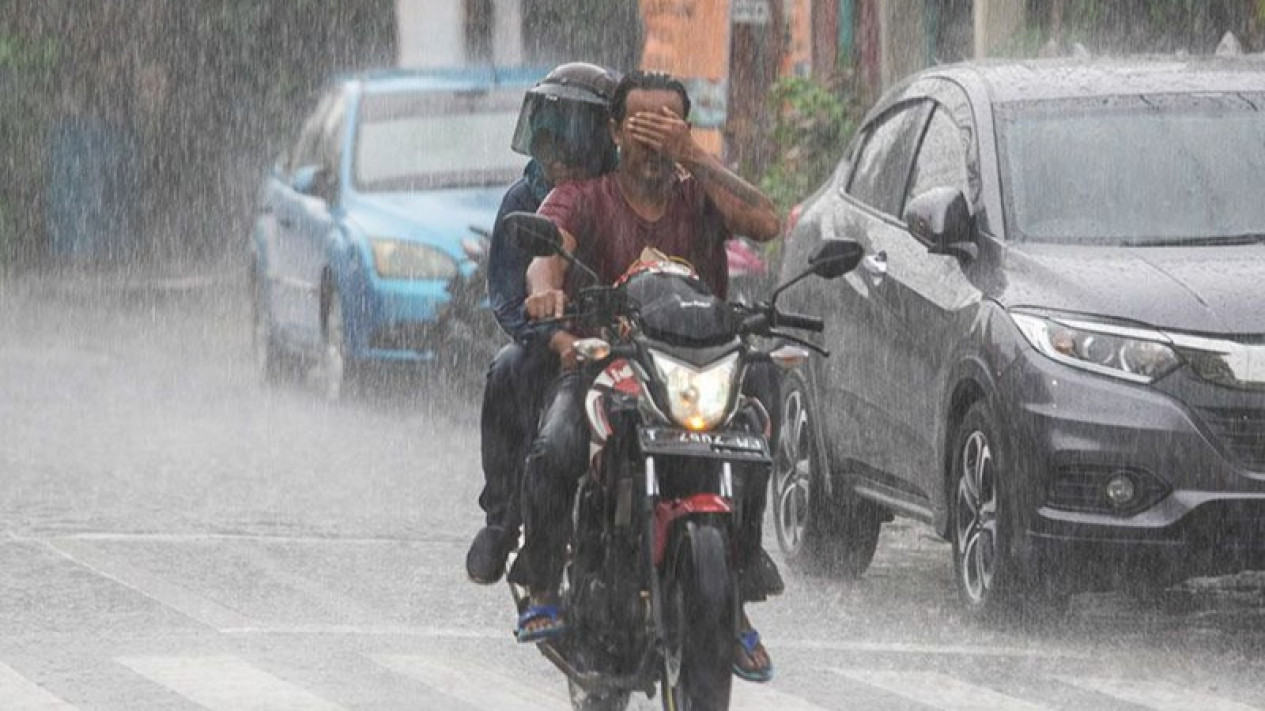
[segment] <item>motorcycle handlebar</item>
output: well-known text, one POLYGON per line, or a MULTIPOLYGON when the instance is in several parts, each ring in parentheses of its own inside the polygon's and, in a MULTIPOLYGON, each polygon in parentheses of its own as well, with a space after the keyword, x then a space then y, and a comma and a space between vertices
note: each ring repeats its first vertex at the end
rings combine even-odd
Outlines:
POLYGON ((819 318, 799 314, 787 313, 778 313, 775 318, 777 326, 782 326, 806 330, 821 333, 824 329, 824 321, 819 318))

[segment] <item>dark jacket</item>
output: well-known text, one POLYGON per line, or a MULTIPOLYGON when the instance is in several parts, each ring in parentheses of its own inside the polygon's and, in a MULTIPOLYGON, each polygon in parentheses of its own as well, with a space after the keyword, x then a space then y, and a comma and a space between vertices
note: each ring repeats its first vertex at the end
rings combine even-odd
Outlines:
POLYGON ((509 244, 501 222, 504 216, 514 211, 535 212, 551 188, 536 161, 532 160, 527 165, 521 178, 511 185, 502 201, 492 233, 488 259, 487 286, 491 307, 501 328, 516 341, 526 341, 540 336, 543 330, 530 324, 525 311, 524 302, 527 294, 526 275, 532 256, 509 244))

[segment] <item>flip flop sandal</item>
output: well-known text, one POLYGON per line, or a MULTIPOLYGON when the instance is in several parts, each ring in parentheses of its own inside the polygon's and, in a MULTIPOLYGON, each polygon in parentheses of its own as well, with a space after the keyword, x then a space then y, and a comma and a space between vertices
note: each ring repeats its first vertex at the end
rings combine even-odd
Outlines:
MULTIPOLYGON (((766 667, 758 669, 744 669, 736 661, 733 666, 733 673, 743 680, 755 683, 764 683, 772 680, 774 668, 771 659, 766 667)), ((757 630, 751 629, 740 634, 739 640, 743 650, 748 659, 753 659, 755 650, 760 644, 760 636, 757 630)))
POLYGON ((518 618, 517 627, 514 634, 519 643, 532 643, 556 638, 566 631, 566 626, 560 617, 557 605, 531 605, 518 618), (547 620, 549 624, 529 630, 527 628, 528 624, 542 619, 547 620))

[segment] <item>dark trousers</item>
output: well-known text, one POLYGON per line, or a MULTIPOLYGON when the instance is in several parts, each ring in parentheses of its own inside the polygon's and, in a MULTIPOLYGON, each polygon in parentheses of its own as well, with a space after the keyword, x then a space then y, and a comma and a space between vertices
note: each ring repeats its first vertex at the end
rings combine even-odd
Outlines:
POLYGON ((537 428, 538 414, 546 391, 558 368, 558 357, 543 344, 515 342, 505 346, 495 356, 487 371, 481 415, 481 453, 485 484, 478 503, 485 512, 487 525, 517 530, 521 523, 519 495, 525 458, 537 428))
MULTIPOLYGON (((526 539, 509 576, 510 581, 537 592, 554 591, 560 584, 564 567, 572 501, 580 478, 588 470, 589 430, 585 419, 584 398, 590 381, 578 372, 564 372, 555 380, 548 393, 540 431, 529 452, 524 473, 522 498, 526 539)), ((744 526, 737 534, 738 565, 741 572, 760 552, 763 516, 767 498, 768 471, 750 473, 740 491, 734 491, 744 509, 744 526)), ((760 363, 749 368, 743 386, 744 393, 761 401, 772 416, 774 435, 779 431, 780 399, 780 374, 772 364, 760 363)), ((763 599, 763 592, 755 591, 744 596, 751 600, 763 599)))
POLYGON ((553 592, 560 584, 565 563, 565 548, 569 532, 571 503, 581 477, 587 472, 589 436, 583 402, 590 379, 575 370, 560 373, 548 390, 539 432, 529 451, 524 471, 522 497, 526 541, 509 574, 509 580, 538 592, 553 592))

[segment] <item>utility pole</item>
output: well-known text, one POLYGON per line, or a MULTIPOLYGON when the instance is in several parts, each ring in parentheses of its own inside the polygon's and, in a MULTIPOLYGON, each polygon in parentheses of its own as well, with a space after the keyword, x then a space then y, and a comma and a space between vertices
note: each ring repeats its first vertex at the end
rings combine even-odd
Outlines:
POLYGON ((725 128, 726 160, 747 177, 760 176, 770 161, 771 142, 767 140, 772 118, 768 105, 769 92, 777 78, 783 47, 784 10, 782 0, 732 0, 730 7, 731 38, 728 101, 728 117, 725 128))

